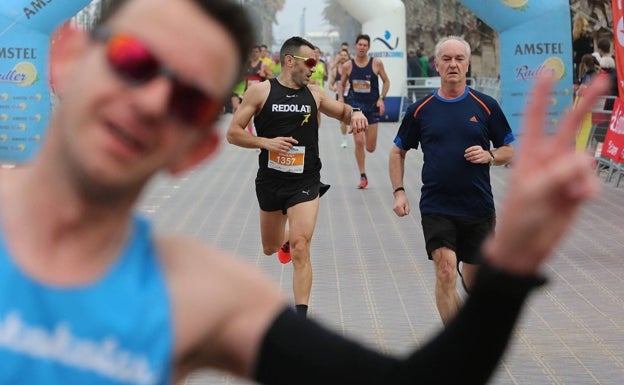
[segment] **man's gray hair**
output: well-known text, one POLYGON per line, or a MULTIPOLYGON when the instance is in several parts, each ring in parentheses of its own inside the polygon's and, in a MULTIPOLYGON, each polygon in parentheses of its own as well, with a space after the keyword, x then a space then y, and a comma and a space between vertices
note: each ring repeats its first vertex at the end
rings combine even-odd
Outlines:
POLYGON ((461 42, 466 48, 466 52, 469 60, 471 56, 471 48, 469 43, 463 38, 459 36, 455 35, 450 35, 440 39, 436 44, 434 53, 436 60, 439 58, 439 51, 442 44, 446 42, 451 40, 455 40, 461 42))

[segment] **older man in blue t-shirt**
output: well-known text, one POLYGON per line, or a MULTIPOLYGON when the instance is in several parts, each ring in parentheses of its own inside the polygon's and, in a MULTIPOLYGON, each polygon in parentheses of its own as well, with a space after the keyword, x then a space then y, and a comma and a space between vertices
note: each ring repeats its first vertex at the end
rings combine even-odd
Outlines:
POLYGON ((424 156, 420 205, 422 223, 428 257, 434 261, 436 276, 435 298, 438 310, 445 326, 453 318, 460 305, 460 298, 455 286, 458 272, 467 291, 471 287, 481 256, 481 245, 486 236, 495 228, 495 210, 489 172, 490 166, 507 164, 512 158, 514 135, 499 105, 494 99, 467 86, 466 80, 470 59, 470 45, 461 38, 453 36, 443 39, 435 46, 436 68, 441 77, 441 87, 430 95, 421 99, 409 107, 397 133, 390 155, 390 177, 394 191, 394 211, 399 216, 408 215, 410 210, 403 182, 406 151, 421 145, 424 156), (459 261, 463 265, 460 272, 459 261))

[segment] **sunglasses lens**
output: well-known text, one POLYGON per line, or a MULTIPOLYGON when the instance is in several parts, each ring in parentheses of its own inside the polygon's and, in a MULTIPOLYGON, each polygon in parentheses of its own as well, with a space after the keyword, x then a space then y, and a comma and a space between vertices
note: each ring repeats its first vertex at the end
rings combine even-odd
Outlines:
POLYGON ((107 58, 111 67, 120 78, 133 85, 141 85, 161 75, 168 77, 173 86, 169 104, 170 110, 181 122, 198 129, 203 129, 209 126, 217 120, 221 112, 223 105, 222 101, 214 98, 189 84, 179 81, 175 75, 162 66, 141 41, 131 36, 122 34, 95 36, 107 42, 107 58))
POLYGON ((205 127, 215 122, 220 114, 223 105, 220 101, 206 95, 195 87, 179 82, 175 82, 174 87, 170 101, 170 109, 181 121, 194 126, 200 129, 205 127))
POLYGON ((311 68, 315 67, 317 63, 316 59, 312 58, 307 58, 304 63, 307 67, 311 68))
POLYGON ((142 42, 130 36, 124 35, 115 35, 110 38, 107 47, 108 58, 112 67, 120 76, 128 81, 135 83, 141 83, 151 79, 158 74, 160 67, 159 63, 152 55, 142 42))

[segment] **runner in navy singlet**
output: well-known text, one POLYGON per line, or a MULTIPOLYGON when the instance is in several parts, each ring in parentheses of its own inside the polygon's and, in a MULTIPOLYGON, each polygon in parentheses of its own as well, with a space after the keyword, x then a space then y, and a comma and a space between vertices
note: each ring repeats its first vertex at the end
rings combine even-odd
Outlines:
POLYGON ((366 151, 371 153, 376 150, 378 125, 379 119, 385 112, 385 105, 384 101, 390 86, 390 81, 385 71, 383 63, 380 59, 371 57, 367 54, 370 48, 370 38, 367 34, 357 36, 355 44, 356 53, 355 58, 343 64, 340 87, 339 100, 344 101, 353 107, 360 108, 369 121, 369 126, 366 132, 354 135, 355 148, 354 153, 360 176, 360 182, 358 188, 363 189, 368 186, 365 163, 366 151), (347 87, 347 81, 351 84, 347 96, 343 96, 347 87), (382 91, 379 90, 379 76, 383 82, 382 91))

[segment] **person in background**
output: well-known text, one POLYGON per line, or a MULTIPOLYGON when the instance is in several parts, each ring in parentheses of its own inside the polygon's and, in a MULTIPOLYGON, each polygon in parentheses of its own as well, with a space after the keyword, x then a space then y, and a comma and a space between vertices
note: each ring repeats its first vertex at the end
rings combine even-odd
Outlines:
POLYGON ((315 69, 310 78, 310 84, 314 84, 318 85, 322 89, 324 89, 324 85, 328 78, 328 71, 324 60, 323 59, 322 53, 319 47, 315 47, 314 52, 314 56, 317 62, 315 69))
POLYGON ((349 43, 347 42, 342 42, 339 51, 337 51, 333 59, 332 60, 330 67, 330 71, 333 71, 338 64, 338 63, 340 59, 340 53, 342 50, 346 50, 349 54, 349 58, 353 58, 349 50, 349 43))
POLYGON ((274 77, 278 77, 281 72, 281 65, 280 56, 279 52, 275 52, 277 53, 274 53, 272 59, 272 63, 270 67, 273 73, 274 77))
MULTIPOLYGON (((610 56, 603 56, 600 60, 600 71, 608 76, 610 86, 608 91, 605 95, 616 97, 619 95, 619 89, 618 84, 617 73, 615 67, 615 63, 614 59, 610 56)), ((605 101, 604 109, 609 111, 613 111, 614 102, 614 98, 607 98, 605 101)))
MULTIPOLYGON (((341 81, 342 65, 350 59, 350 55, 347 49, 342 49, 339 54, 339 59, 337 64, 331 72, 329 82, 329 89, 336 93, 336 100, 339 100, 339 85, 341 81)), ((341 121, 340 124, 340 129, 342 137, 340 147, 343 148, 348 148, 347 135, 348 131, 345 123, 341 121)), ((343 95, 348 93, 350 85, 347 82, 343 95)))
POLYGON ((380 353, 293 312, 280 289, 254 266, 189 236, 155 231, 136 206, 150 181, 162 172, 180 176, 214 155, 221 142, 217 126, 222 104, 240 78, 253 38, 251 21, 237 0, 111 0, 93 32, 75 31, 66 36, 51 64, 63 102, 53 112, 42 147, 31 162, 12 169, 0 169, 0 347, 0 384, 182 384, 191 372, 211 367, 257 383, 276 385, 295 382, 302 385, 354 383, 376 385, 486 383, 503 354, 527 296, 544 281, 539 270, 568 230, 582 204, 597 193, 600 184, 583 155, 569 147, 579 122, 603 89, 588 92, 586 102, 561 121, 557 135, 542 135, 550 89, 547 82, 540 83, 532 94, 535 102, 525 111, 524 144, 511 175, 508 197, 502 207, 499 231, 484 244, 485 265, 476 279, 474 291, 452 325, 402 358, 380 353))
POLYGON ((574 84, 579 84, 581 80, 580 77, 582 74, 579 69, 584 55, 594 53, 594 40, 590 33, 588 20, 581 14, 579 12, 574 18, 572 30, 572 35, 574 58, 573 77, 574 75, 574 84))
POLYGON ((406 63, 407 71, 407 76, 408 78, 415 77, 420 71, 420 63, 418 60, 418 58, 414 49, 409 49, 407 55, 406 63))
POLYGON ((584 54, 579 64, 578 69, 578 75, 579 83, 574 85, 576 89, 575 93, 576 97, 581 96, 585 89, 588 87, 593 76, 599 73, 599 68, 600 63, 593 54, 584 54))
POLYGON ((427 57, 424 54, 422 50, 418 50, 416 54, 420 62, 420 67, 421 71, 420 72, 419 77, 428 77, 429 75, 429 61, 427 57))
POLYGON ((610 57, 613 57, 611 51, 611 42, 609 38, 604 37, 599 39, 598 40, 596 44, 596 50, 597 51, 593 52, 599 55, 598 61, 599 59, 606 56, 610 57))
POLYGON ((236 85, 232 92, 231 100, 232 112, 233 113, 235 113, 239 106, 242 100, 242 95, 243 95, 246 88, 246 80, 243 80, 236 84, 236 85))
POLYGON ((265 44, 261 44, 260 46, 259 44, 260 54, 260 60, 268 66, 271 67, 272 63, 272 61, 270 53, 267 45, 265 44))
MULTIPOLYGON (((268 63, 262 57, 262 46, 254 46, 251 51, 247 65, 246 74, 246 80, 245 91, 252 85, 274 77, 274 75, 268 63)), ((250 121, 247 129, 253 136, 255 133, 254 122, 250 121)))
POLYGON ((384 100, 390 87, 390 81, 381 60, 367 55, 370 48, 370 36, 361 33, 355 40, 356 56, 342 65, 342 75, 339 90, 339 100, 344 101, 353 107, 361 109, 367 118, 369 126, 366 132, 356 133, 354 137, 354 153, 360 177, 360 181, 357 188, 364 189, 368 186, 365 163, 366 151, 371 153, 376 150, 378 131, 378 124, 385 111, 385 104, 384 100), (348 81, 350 85, 348 95, 344 96, 348 81), (383 83, 381 90, 379 84, 379 77, 383 83))

